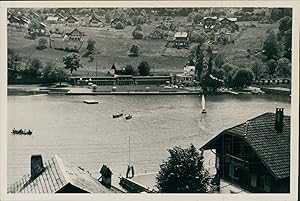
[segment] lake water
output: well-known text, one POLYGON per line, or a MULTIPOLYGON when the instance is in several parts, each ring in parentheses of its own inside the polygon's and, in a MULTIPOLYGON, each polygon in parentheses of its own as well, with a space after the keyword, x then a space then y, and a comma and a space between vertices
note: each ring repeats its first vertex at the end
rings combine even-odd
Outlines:
POLYGON ((30 154, 42 154, 45 161, 57 153, 63 159, 88 170, 97 177, 99 168, 105 163, 111 168, 115 176, 125 174, 129 158, 128 144, 130 135, 131 143, 130 161, 134 166, 137 173, 151 172, 158 171, 160 163, 169 156, 167 150, 178 145, 186 147, 191 143, 199 147, 223 130, 266 112, 275 112, 276 107, 285 107, 285 114, 290 115, 291 108, 290 99, 286 97, 272 96, 240 95, 236 96, 232 95, 210 96, 206 97, 207 114, 201 114, 201 96, 164 96, 147 96, 8 96, 8 185, 20 179, 25 174, 30 173, 30 154), (33 129, 33 135, 27 136, 10 135, 10 131, 14 128, 33 129), (116 119, 111 118, 113 113, 123 110, 128 113, 132 114, 133 118, 127 121, 122 118, 116 119), (93 99, 98 100, 100 104, 88 105, 82 102, 86 99, 93 99))

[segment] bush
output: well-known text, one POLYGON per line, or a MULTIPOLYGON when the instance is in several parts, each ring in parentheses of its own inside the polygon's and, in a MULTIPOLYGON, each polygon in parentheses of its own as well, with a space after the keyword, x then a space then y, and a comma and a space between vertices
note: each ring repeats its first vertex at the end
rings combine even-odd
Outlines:
POLYGON ((133 44, 130 49, 130 53, 129 56, 134 56, 135 57, 139 56, 140 51, 140 47, 138 45, 134 44, 133 44))
POLYGON ((144 33, 142 31, 136 30, 133 32, 133 38, 136 39, 143 39, 144 37, 144 33))
POLYGON ((150 65, 147 63, 149 62, 143 61, 139 64, 138 69, 138 71, 140 75, 144 76, 148 76, 150 73, 150 65))

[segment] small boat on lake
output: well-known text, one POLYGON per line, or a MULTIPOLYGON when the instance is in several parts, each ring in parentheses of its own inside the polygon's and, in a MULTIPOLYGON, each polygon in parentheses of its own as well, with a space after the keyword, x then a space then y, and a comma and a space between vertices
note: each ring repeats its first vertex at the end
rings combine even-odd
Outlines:
POLYGON ((123 116, 126 118, 124 119, 128 120, 132 118, 132 115, 128 114, 127 114, 123 116))
POLYGON ((14 128, 11 132, 12 134, 27 135, 31 135, 32 133, 33 132, 29 129, 27 132, 24 128, 24 130, 22 129, 17 130, 14 128))
POLYGON ((111 115, 114 117, 112 118, 118 118, 124 115, 122 114, 124 113, 119 113, 111 115))
POLYGON ((83 102, 87 104, 98 104, 98 101, 96 100, 84 100, 83 102))
POLYGON ((207 109, 205 107, 205 98, 203 94, 202 97, 202 113, 207 113, 207 109))

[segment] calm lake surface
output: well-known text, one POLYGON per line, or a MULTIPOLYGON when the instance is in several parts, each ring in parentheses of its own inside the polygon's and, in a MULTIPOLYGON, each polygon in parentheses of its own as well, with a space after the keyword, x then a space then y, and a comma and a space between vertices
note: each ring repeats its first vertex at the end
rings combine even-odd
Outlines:
POLYGON ((129 158, 128 144, 130 135, 131 141, 131 162, 134 166, 137 173, 151 172, 158 171, 160 163, 169 156, 167 150, 178 145, 186 147, 192 142, 197 148, 225 129, 236 125, 265 112, 275 112, 276 107, 285 107, 285 114, 290 115, 291 109, 290 98, 286 97, 260 95, 237 95, 206 96, 206 102, 207 114, 201 114, 201 96, 168 96, 163 95, 159 96, 8 96, 8 184, 14 183, 24 175, 30 173, 30 154, 42 154, 44 161, 57 154, 63 159, 88 170, 97 177, 102 164, 110 166, 116 178, 120 174, 125 174, 129 158), (13 128, 33 129, 33 136, 21 136, 9 134, 13 128), (128 113, 132 114, 133 118, 127 121, 122 118, 116 119, 111 118, 113 113, 123 110, 128 113), (83 99, 93 99, 98 100, 100 104, 88 105, 83 103, 83 99))

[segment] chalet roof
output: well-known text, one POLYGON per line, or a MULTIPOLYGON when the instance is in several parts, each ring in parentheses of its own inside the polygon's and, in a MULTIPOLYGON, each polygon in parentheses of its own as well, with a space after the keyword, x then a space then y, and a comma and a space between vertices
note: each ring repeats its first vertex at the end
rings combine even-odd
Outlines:
POLYGON ((215 16, 206 16, 208 17, 203 17, 203 20, 210 19, 217 20, 219 18, 215 16))
POLYGON ((19 22, 21 20, 19 18, 13 15, 8 19, 11 20, 13 19, 19 22))
POLYGON ((40 16, 36 13, 37 12, 32 11, 31 10, 30 15, 32 15, 38 17, 40 16))
POLYGON ((74 166, 68 162, 64 161, 56 155, 45 163, 45 170, 38 176, 34 179, 30 179, 30 175, 24 175, 22 179, 9 187, 8 189, 8 193, 56 193, 64 187, 64 186, 69 184, 89 193, 115 193, 122 192, 114 188, 108 188, 102 185, 98 180, 91 176, 89 172, 86 171, 82 168, 74 166))
POLYGON ((97 16, 93 14, 90 19, 89 22, 90 22, 95 19, 96 20, 100 22, 102 22, 102 20, 97 16))
POLYGON ((290 176, 290 116, 283 116, 283 131, 279 134, 275 129, 275 113, 265 113, 263 114, 231 128, 225 130, 218 135, 202 146, 203 149, 212 149, 219 138, 225 134, 233 135, 240 138, 244 139, 249 145, 260 159, 261 161, 276 179, 281 179, 286 178, 290 176))
POLYGON ((49 21, 57 21, 59 18, 60 17, 48 16, 46 20, 49 21))
POLYGON ((66 20, 67 21, 71 18, 72 18, 76 21, 78 21, 78 19, 72 15, 71 15, 67 17, 66 20))
POLYGON ((63 18, 65 17, 61 14, 59 12, 58 14, 57 12, 54 16, 54 17, 63 18))
POLYGON ((176 38, 183 37, 187 37, 188 33, 187 35, 187 32, 176 32, 174 36, 176 38))
POLYGON ((48 26, 42 22, 39 22, 39 25, 45 28, 46 27, 48 26))
POLYGON ((232 22, 236 22, 237 20, 237 18, 228 18, 224 17, 226 18, 220 18, 219 20, 220 22, 224 20, 228 20, 232 22))
POLYGON ((124 23, 121 19, 117 17, 118 18, 113 18, 115 19, 111 20, 111 24, 114 23, 119 22, 119 21, 123 23, 124 23))
POLYGON ((67 35, 71 35, 75 32, 79 32, 83 37, 85 35, 84 32, 81 31, 76 28, 75 28, 70 32, 65 34, 67 35))

